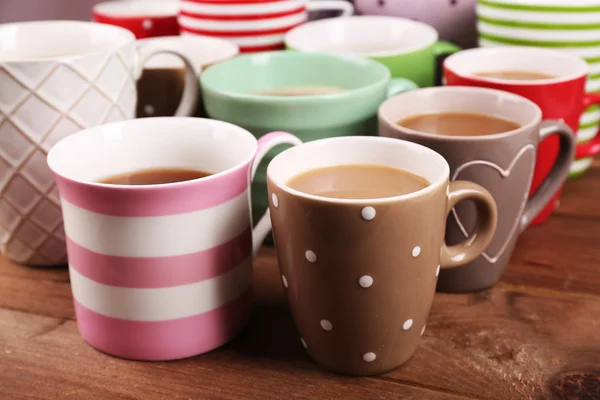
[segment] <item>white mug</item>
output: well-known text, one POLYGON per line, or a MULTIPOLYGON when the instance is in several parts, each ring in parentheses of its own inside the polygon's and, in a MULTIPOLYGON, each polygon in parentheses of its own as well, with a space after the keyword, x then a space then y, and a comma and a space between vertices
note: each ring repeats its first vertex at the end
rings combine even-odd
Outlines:
POLYGON ((95 348, 120 357, 145 360, 164 360, 188 357, 209 351, 231 340, 248 321, 251 308, 252 259, 270 229, 270 219, 266 213, 253 230, 249 202, 249 185, 259 163, 266 153, 279 144, 301 144, 300 140, 291 134, 280 132, 269 133, 258 140, 246 130, 226 122, 197 118, 156 118, 139 119, 98 126, 66 138, 53 147, 48 156, 48 164, 55 175, 60 193, 68 251, 70 277, 79 329, 84 339, 95 348), (212 175, 198 179, 154 185, 120 185, 100 183, 103 179, 131 172, 158 168, 199 170, 212 175))
POLYGON ((50 171, 45 161, 48 150, 60 139, 91 126, 134 118, 137 100, 136 81, 141 75, 144 63, 156 53, 172 53, 180 56, 186 65, 186 85, 177 115, 190 115, 195 108, 198 96, 197 74, 189 61, 168 47, 152 47, 140 46, 131 32, 119 27, 88 22, 64 21, 43 21, 0 25, 0 241, 2 252, 15 262, 37 265, 57 265, 65 262, 65 246, 58 194, 50 171))

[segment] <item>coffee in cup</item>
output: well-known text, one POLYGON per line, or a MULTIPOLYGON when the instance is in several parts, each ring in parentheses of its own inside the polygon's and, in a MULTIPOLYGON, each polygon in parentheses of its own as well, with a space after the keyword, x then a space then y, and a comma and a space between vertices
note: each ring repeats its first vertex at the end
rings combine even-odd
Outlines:
POLYGON ((266 135, 259 142, 248 131, 228 123, 207 119, 170 117, 139 119, 94 127, 63 139, 51 149, 47 160, 59 188, 69 259, 70 280, 79 330, 86 341, 99 350, 123 358, 143 360, 167 360, 188 357, 212 350, 232 339, 247 323, 251 310, 252 259, 270 229, 269 217, 265 215, 252 230, 249 201, 249 184, 260 158, 272 147, 282 144, 295 145, 301 142, 295 137, 282 131, 266 135))
POLYGON ((413 143, 387 138, 362 136, 322 139, 285 150, 271 161, 267 170, 270 210, 283 287, 303 345, 317 362, 334 371, 354 375, 372 375, 390 370, 402 364, 412 356, 424 331, 440 268, 454 268, 477 257, 490 243, 496 224, 496 206, 490 195, 478 185, 468 182, 449 182, 449 167, 444 158, 434 151, 413 143), (470 238, 451 246, 444 245, 444 229, 448 213, 455 204, 468 199, 478 204, 477 224, 470 238))
POLYGON ((426 133, 453 136, 478 136, 491 135, 511 131, 520 127, 518 123, 490 115, 472 113, 454 112, 449 113, 428 114, 419 114, 408 117, 397 122, 397 125, 413 130, 426 133))
POLYGON ((311 195, 332 198, 345 199, 363 199, 393 197, 411 193, 423 189, 430 184, 427 180, 406 170, 373 164, 348 164, 315 169, 305 172, 290 179, 286 184, 291 188, 311 195))
MULTIPOLYGON (((496 283, 501 277, 509 261, 519 235, 563 185, 574 153, 575 142, 572 130, 560 120, 542 120, 542 112, 536 104, 523 97, 502 91, 483 88, 446 86, 435 88, 420 89, 395 96, 383 103, 379 110, 380 136, 402 139, 418 143, 436 151, 448 161, 451 181, 466 180, 482 185, 493 195, 499 209, 498 228, 490 245, 478 258, 452 270, 441 270, 438 289, 445 291, 462 292, 483 289, 496 283), (551 166, 551 171, 537 191, 528 199, 533 175, 537 148, 542 140, 555 134, 560 145, 557 161, 551 166), (462 125, 459 129, 451 125, 439 130, 438 120, 441 115, 453 116, 455 123, 459 119, 462 125), (409 123, 423 119, 433 119, 433 130, 423 124, 409 123), (494 132, 488 124, 499 128, 494 132), (430 111, 435 109, 437 114, 431 116, 430 111), (488 123, 477 124, 483 120, 488 123)), ((454 208, 446 226, 446 238, 449 244, 463 241, 476 225, 477 207, 463 202, 454 208)))

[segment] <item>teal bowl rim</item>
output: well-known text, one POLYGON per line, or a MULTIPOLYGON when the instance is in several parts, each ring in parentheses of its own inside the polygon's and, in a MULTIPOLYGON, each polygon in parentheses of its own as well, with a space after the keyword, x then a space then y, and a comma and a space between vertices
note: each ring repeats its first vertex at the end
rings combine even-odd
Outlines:
POLYGON ((304 52, 300 52, 289 50, 281 50, 241 55, 214 65, 200 74, 200 84, 203 92, 208 91, 231 99, 240 100, 252 101, 264 103, 283 103, 288 104, 307 103, 324 102, 343 99, 358 96, 384 84, 389 84, 391 77, 391 73, 387 67, 380 63, 367 58, 353 55, 348 55, 304 52), (310 95, 302 96, 285 96, 267 95, 238 92, 220 89, 208 81, 211 75, 217 73, 219 68, 225 68, 228 64, 241 63, 248 59, 258 57, 312 57, 347 60, 349 62, 356 63, 367 64, 374 68, 376 73, 380 73, 380 79, 369 84, 357 88, 345 90, 339 93, 310 95))

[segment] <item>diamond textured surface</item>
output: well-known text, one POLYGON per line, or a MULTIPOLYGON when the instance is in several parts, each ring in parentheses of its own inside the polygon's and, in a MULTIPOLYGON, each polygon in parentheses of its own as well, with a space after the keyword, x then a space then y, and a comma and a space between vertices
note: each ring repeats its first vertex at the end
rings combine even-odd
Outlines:
POLYGON ((137 97, 133 75, 133 66, 135 62, 135 45, 131 44, 112 52, 91 54, 73 59, 40 61, 35 63, 9 62, 0 65, 0 163, 0 247, 3 253, 16 262, 37 265, 53 265, 66 263, 66 250, 59 196, 53 177, 46 163, 46 156, 51 147, 62 138, 94 125, 134 118, 137 97))

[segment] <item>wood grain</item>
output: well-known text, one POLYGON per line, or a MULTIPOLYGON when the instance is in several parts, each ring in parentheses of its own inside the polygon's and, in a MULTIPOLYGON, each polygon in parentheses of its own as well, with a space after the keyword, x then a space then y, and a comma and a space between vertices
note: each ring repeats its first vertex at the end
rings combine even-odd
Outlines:
POLYGON ((468 294, 437 294, 422 342, 414 357, 401 368, 379 377, 353 378, 331 374, 314 363, 303 350, 283 296, 274 249, 265 247, 255 261, 255 310, 248 328, 231 343, 210 353, 185 360, 163 363, 125 361, 100 353, 84 343, 76 328, 67 268, 41 269, 18 266, 0 257, 0 399, 288 399, 488 399, 492 400, 539 399, 557 400, 600 399, 600 212, 597 208, 600 198, 600 163, 596 161, 584 178, 567 182, 558 213, 547 224, 529 229, 522 235, 502 282, 489 290, 468 294))

